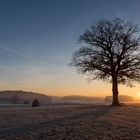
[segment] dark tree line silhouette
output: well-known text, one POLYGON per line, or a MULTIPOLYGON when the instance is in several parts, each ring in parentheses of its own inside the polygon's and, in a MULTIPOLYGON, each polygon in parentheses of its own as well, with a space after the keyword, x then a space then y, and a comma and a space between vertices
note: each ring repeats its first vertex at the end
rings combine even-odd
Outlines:
POLYGON ((84 47, 82 47, 77 51, 75 52, 73 56, 71 65, 77 68, 77 70, 83 73, 88 75, 90 80, 98 79, 107 80, 111 82, 112 82, 112 86, 113 98, 112 104, 113 106, 120 105, 119 101, 118 100, 118 84, 123 84, 132 87, 132 82, 136 81, 140 82, 140 38, 136 36, 139 31, 138 26, 133 24, 133 23, 128 21, 126 22, 119 18, 115 18, 111 20, 109 20, 103 19, 98 21, 92 26, 88 29, 80 36, 79 41, 84 43, 88 45, 84 47))

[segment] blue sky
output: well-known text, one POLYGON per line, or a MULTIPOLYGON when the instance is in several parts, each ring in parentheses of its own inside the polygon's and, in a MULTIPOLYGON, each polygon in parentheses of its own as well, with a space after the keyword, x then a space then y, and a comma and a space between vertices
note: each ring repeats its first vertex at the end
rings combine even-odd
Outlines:
MULTIPOLYGON (((80 94, 84 95, 92 90, 93 94, 97 95, 97 92, 101 92, 98 87, 99 86, 98 82, 93 82, 92 84, 88 84, 85 78, 78 75, 75 71, 68 67, 68 63, 70 62, 72 55, 82 44, 77 44, 78 37, 93 23, 97 20, 104 18, 111 19, 115 17, 119 17, 125 20, 129 20, 139 25, 140 25, 140 15, 139 17, 140 1, 138 0, 1 0, 0 3, 0 89, 19 89, 36 91, 41 92, 48 93, 52 95, 57 95, 80 94), (86 88, 81 88, 81 86, 86 88)), ((110 85, 108 85, 106 91, 110 91, 110 85)), ((100 85, 104 86, 104 83, 101 82, 100 85)))

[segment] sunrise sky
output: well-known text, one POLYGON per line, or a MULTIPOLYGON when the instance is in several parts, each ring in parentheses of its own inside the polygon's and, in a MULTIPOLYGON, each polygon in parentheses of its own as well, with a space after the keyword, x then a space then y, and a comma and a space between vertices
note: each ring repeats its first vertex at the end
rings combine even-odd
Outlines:
MULTIPOLYGON (((110 18, 119 17, 123 19, 132 21, 140 26, 140 0, 0 0, 0 90, 16 90, 14 89, 29 91, 39 92, 51 95, 55 95, 59 96, 77 94, 77 95, 96 96, 100 96, 111 95, 111 84, 100 81, 95 81, 88 83, 85 76, 78 75, 75 70, 68 66, 71 60, 73 52, 83 45, 76 43, 80 35, 93 23, 97 20, 103 18, 112 19, 110 18)), ((127 88, 124 86, 120 86, 119 90, 120 94, 128 95, 136 97, 140 91, 140 84, 135 84, 136 88, 127 88)))

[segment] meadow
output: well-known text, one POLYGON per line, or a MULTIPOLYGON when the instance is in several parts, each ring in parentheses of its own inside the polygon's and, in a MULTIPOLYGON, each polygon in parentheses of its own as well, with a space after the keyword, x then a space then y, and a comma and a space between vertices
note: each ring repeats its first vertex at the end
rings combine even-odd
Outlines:
POLYGON ((140 105, 136 104, 127 105, 118 107, 113 107, 106 105, 49 105, 46 107, 40 107, 36 108, 28 107, 10 107, 12 108, 6 107, 7 108, 1 107, 0 110, 0 140, 140 140, 140 105))

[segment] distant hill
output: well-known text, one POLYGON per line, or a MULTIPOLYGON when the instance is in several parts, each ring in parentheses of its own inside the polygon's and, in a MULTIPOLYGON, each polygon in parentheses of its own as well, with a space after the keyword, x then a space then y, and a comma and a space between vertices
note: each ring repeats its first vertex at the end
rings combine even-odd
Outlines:
POLYGON ((104 97, 95 97, 85 96, 71 95, 69 96, 65 96, 61 98, 64 100, 72 100, 75 101, 73 100, 86 101, 104 101, 104 97))
MULTIPOLYGON (((133 98, 131 96, 123 95, 119 95, 119 101, 122 102, 133 102, 133 98)), ((106 102, 111 102, 112 100, 112 96, 106 96, 105 99, 106 102)))
POLYGON ((18 90, 13 91, 7 90, 5 91, 0 91, 0 103, 23 103, 27 104, 28 103, 33 103, 31 102, 35 99, 38 99, 39 100, 41 104, 46 104, 51 102, 51 97, 43 94, 31 92, 29 92, 18 90))

